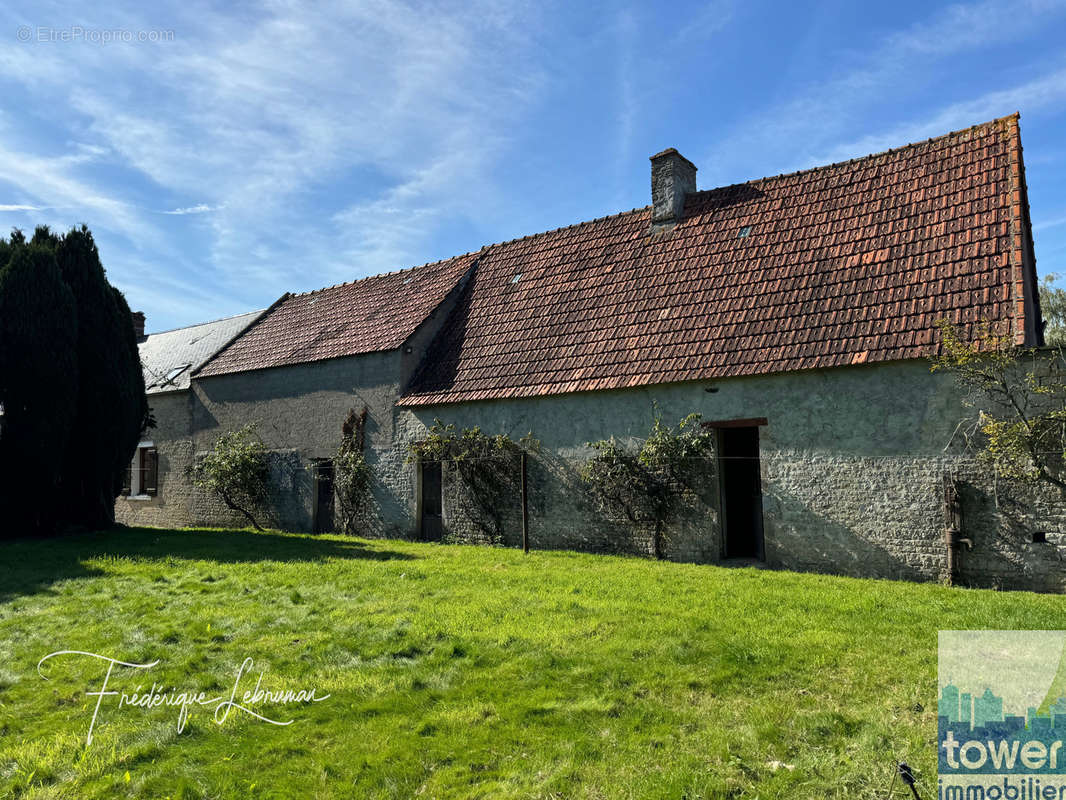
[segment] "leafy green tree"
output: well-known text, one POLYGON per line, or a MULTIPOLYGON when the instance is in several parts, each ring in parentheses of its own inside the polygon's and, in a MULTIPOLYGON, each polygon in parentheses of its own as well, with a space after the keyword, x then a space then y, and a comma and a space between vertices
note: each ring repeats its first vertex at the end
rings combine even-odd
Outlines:
POLYGON ((1039 287, 1039 293, 1041 309, 1046 325, 1044 332, 1046 344, 1050 346, 1061 346, 1066 345, 1066 289, 1055 287, 1054 282, 1061 276, 1052 273, 1044 276, 1039 287))
POLYGON ((1003 478, 1021 484, 1046 484, 1066 491, 1066 355, 1060 348, 1026 349, 1016 346, 1011 335, 987 324, 982 325, 973 340, 967 340, 948 322, 940 321, 941 354, 933 359, 932 370, 952 372, 964 394, 963 403, 974 410, 974 417, 963 421, 959 429, 968 446, 1003 478))
POLYGON ((57 510, 64 502, 61 492, 61 462, 76 416, 79 365, 75 354, 78 328, 74 295, 64 282, 51 249, 30 244, 16 231, 9 241, 0 241, 0 430, 0 508, 4 509, 3 533, 11 536, 45 534, 55 529, 57 510))
POLYGON ((220 499, 227 508, 244 516, 256 530, 263 530, 256 515, 266 507, 269 497, 269 471, 266 448, 256 432, 256 425, 250 424, 235 431, 220 435, 216 440, 213 450, 190 467, 188 473, 194 485, 211 493, 220 499))

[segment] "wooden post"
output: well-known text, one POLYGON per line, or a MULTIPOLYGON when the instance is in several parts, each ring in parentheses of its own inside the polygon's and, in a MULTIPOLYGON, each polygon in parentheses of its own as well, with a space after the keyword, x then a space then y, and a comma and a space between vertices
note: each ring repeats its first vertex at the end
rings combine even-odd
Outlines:
POLYGON ((521 453, 521 494, 522 516, 522 534, 523 552, 528 554, 529 550, 528 509, 527 474, 527 454, 524 449, 521 453))

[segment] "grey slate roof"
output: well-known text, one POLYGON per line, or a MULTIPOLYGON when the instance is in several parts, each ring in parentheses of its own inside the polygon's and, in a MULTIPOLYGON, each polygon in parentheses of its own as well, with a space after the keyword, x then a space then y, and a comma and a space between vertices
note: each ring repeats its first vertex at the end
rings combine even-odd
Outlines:
POLYGON ((138 346, 147 392, 151 394, 189 389, 190 375, 261 316, 265 310, 258 310, 253 312, 177 329, 148 335, 138 346))

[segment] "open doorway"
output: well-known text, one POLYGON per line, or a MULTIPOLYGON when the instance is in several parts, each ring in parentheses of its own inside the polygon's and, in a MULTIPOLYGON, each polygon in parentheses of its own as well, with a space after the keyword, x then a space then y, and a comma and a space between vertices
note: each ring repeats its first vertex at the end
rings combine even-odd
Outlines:
POLYGON ((443 535, 442 471, 440 461, 426 461, 420 463, 420 505, 421 509, 420 524, 420 536, 423 541, 440 541, 443 535))
POLYGON ((759 430, 757 426, 719 427, 718 435, 722 522, 722 557, 728 559, 764 559, 764 551, 759 450, 759 430))
POLYGON ((332 461, 323 459, 314 463, 314 483, 315 487, 313 517, 313 529, 315 533, 329 533, 334 532, 334 466, 332 461))

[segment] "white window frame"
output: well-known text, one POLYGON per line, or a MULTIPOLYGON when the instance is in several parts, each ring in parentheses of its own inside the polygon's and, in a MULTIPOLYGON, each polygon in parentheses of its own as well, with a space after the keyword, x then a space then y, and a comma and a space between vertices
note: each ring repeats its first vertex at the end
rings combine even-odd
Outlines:
POLYGON ((139 467, 142 455, 142 451, 148 449, 154 449, 156 445, 151 441, 142 441, 138 445, 131 463, 130 493, 127 499, 140 501, 154 499, 151 495, 142 493, 143 488, 141 484, 141 471, 139 467))

